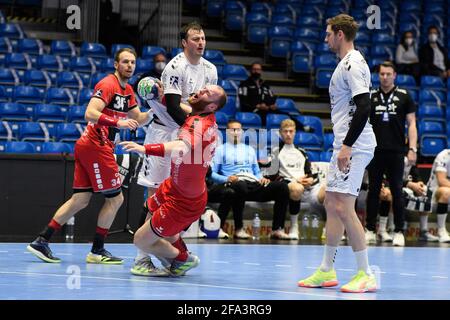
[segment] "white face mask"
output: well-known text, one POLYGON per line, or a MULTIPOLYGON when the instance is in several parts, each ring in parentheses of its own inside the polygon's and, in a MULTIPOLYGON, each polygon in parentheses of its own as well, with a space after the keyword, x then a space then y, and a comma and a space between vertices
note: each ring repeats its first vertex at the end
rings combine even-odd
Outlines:
POLYGON ((437 34, 433 33, 434 34, 429 34, 429 37, 428 35, 429 42, 433 43, 437 42, 438 36, 437 34))
POLYGON ((410 38, 406 38, 405 41, 406 45, 411 46, 413 44, 414 40, 415 39, 410 38))
POLYGON ((155 65, 155 70, 161 73, 164 69, 166 65, 166 62, 157 62, 155 65))

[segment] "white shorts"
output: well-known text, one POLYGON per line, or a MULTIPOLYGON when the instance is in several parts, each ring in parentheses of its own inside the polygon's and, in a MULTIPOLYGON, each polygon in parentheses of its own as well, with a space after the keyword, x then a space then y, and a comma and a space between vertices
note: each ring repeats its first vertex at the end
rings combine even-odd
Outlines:
MULTIPOLYGON (((170 176, 171 162, 170 156, 162 157, 145 155, 141 169, 138 178, 137 183, 142 186, 146 187, 157 188, 166 179, 170 176)), ((145 139, 144 144, 159 143, 164 143, 172 140, 176 137, 177 131, 152 122, 148 127, 145 139)))
POLYGON ((337 156, 340 150, 336 148, 333 152, 327 177, 326 192, 334 192, 355 195, 353 196, 358 196, 364 175, 365 169, 372 159, 374 155, 374 149, 352 149, 350 171, 346 174, 340 171, 337 165, 337 156))
POLYGON ((318 200, 318 196, 322 185, 318 183, 317 184, 312 187, 312 188, 305 190, 301 198, 301 201, 307 203, 308 203, 311 205, 321 205, 318 200))

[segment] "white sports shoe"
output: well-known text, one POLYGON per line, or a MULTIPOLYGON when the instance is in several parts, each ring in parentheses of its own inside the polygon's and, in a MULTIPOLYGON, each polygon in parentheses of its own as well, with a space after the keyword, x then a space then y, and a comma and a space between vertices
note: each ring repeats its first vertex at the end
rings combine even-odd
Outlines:
POLYGON ((376 242, 376 236, 375 232, 368 230, 366 230, 365 234, 366 244, 375 244, 376 242))
POLYGON ((244 229, 239 229, 236 233, 235 231, 234 238, 239 239, 250 239, 251 237, 251 235, 247 233, 244 229))
POLYGON ((392 236, 386 231, 381 231, 383 232, 378 233, 378 237, 380 238, 381 242, 392 242, 393 240, 392 236))
POLYGON ((228 234, 221 229, 220 229, 218 234, 218 238, 221 239, 229 239, 229 234, 228 234))
POLYGON ((207 238, 207 234, 202 231, 201 231, 199 228, 197 237, 200 238, 207 238))
POLYGON ((439 229, 438 232, 439 242, 443 243, 447 243, 450 242, 450 237, 446 229, 439 229))
POLYGON ((405 240, 404 236, 402 232, 397 232, 395 233, 394 234, 393 241, 393 245, 396 246, 401 246, 401 247, 405 246, 405 240))
POLYGON ((290 231, 288 235, 291 238, 289 239, 295 240, 299 240, 299 233, 298 224, 294 224, 290 229, 290 231))

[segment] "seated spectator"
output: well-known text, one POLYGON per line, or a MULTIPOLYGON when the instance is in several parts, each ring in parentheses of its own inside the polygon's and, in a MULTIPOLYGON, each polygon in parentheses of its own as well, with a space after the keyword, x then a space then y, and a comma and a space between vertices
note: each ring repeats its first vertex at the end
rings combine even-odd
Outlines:
POLYGON ((433 25, 428 28, 428 41, 420 49, 419 53, 419 57, 421 68, 421 75, 428 75, 439 76, 442 78, 447 78, 450 74, 450 67, 447 55, 447 50, 438 42, 439 34, 439 29, 433 25))
POLYGON ((405 31, 402 36, 400 43, 397 47, 396 53, 396 57, 395 61, 397 66, 397 72, 400 74, 405 74, 412 75, 415 79, 418 84, 420 80, 420 67, 417 49, 413 33, 410 31, 405 31))
MULTIPOLYGON (((235 237, 240 238, 250 238, 250 235, 245 232, 242 228, 242 218, 245 205, 245 201, 252 201, 263 202, 274 201, 273 212, 273 218, 271 238, 276 239, 290 240, 289 236, 284 231, 284 227, 285 217, 289 200, 289 191, 288 187, 285 183, 278 181, 272 182, 262 176, 257 160, 256 152, 252 147, 241 142, 242 134, 242 127, 241 123, 235 120, 230 120, 227 125, 227 141, 217 148, 211 165, 212 173, 211 177, 214 183, 221 185, 219 188, 232 188, 235 192, 234 201, 232 206, 235 220, 239 220, 236 226, 235 237)), ((228 213, 224 210, 218 214, 222 222, 224 222, 228 213)))
POLYGON ((288 184, 290 201, 289 206, 291 222, 289 237, 292 239, 299 240, 298 215, 300 211, 300 201, 315 202, 319 201, 322 204, 325 194, 325 189, 320 186, 317 174, 313 175, 311 171, 311 164, 304 150, 297 148, 294 144, 294 139, 296 131, 296 127, 294 121, 288 119, 281 121, 280 129, 281 145, 273 148, 271 151, 271 158, 270 167, 267 171, 272 181, 281 181, 288 184), (319 195, 322 190, 322 194, 319 195))
POLYGON ((263 127, 266 123, 266 115, 269 113, 275 113, 277 110, 276 99, 269 86, 261 79, 262 71, 262 65, 259 63, 252 63, 250 70, 250 77, 246 80, 241 82, 239 88, 239 94, 240 110, 243 112, 254 112, 261 116, 263 127))
POLYGON ((437 210, 436 208, 439 242, 450 242, 450 237, 446 229, 446 221, 448 210, 448 204, 450 200, 450 171, 447 169, 450 168, 450 149, 445 149, 436 156, 433 164, 431 174, 427 186, 432 193, 432 203, 437 204, 437 210))

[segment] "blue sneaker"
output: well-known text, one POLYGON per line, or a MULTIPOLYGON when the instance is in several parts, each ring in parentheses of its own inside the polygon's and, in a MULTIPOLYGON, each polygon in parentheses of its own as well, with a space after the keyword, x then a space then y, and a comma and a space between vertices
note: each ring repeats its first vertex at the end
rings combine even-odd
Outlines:
POLYGON ((39 236, 32 243, 27 246, 27 250, 43 261, 50 263, 59 263, 61 262, 60 258, 55 257, 52 252, 47 241, 43 237, 39 236))

